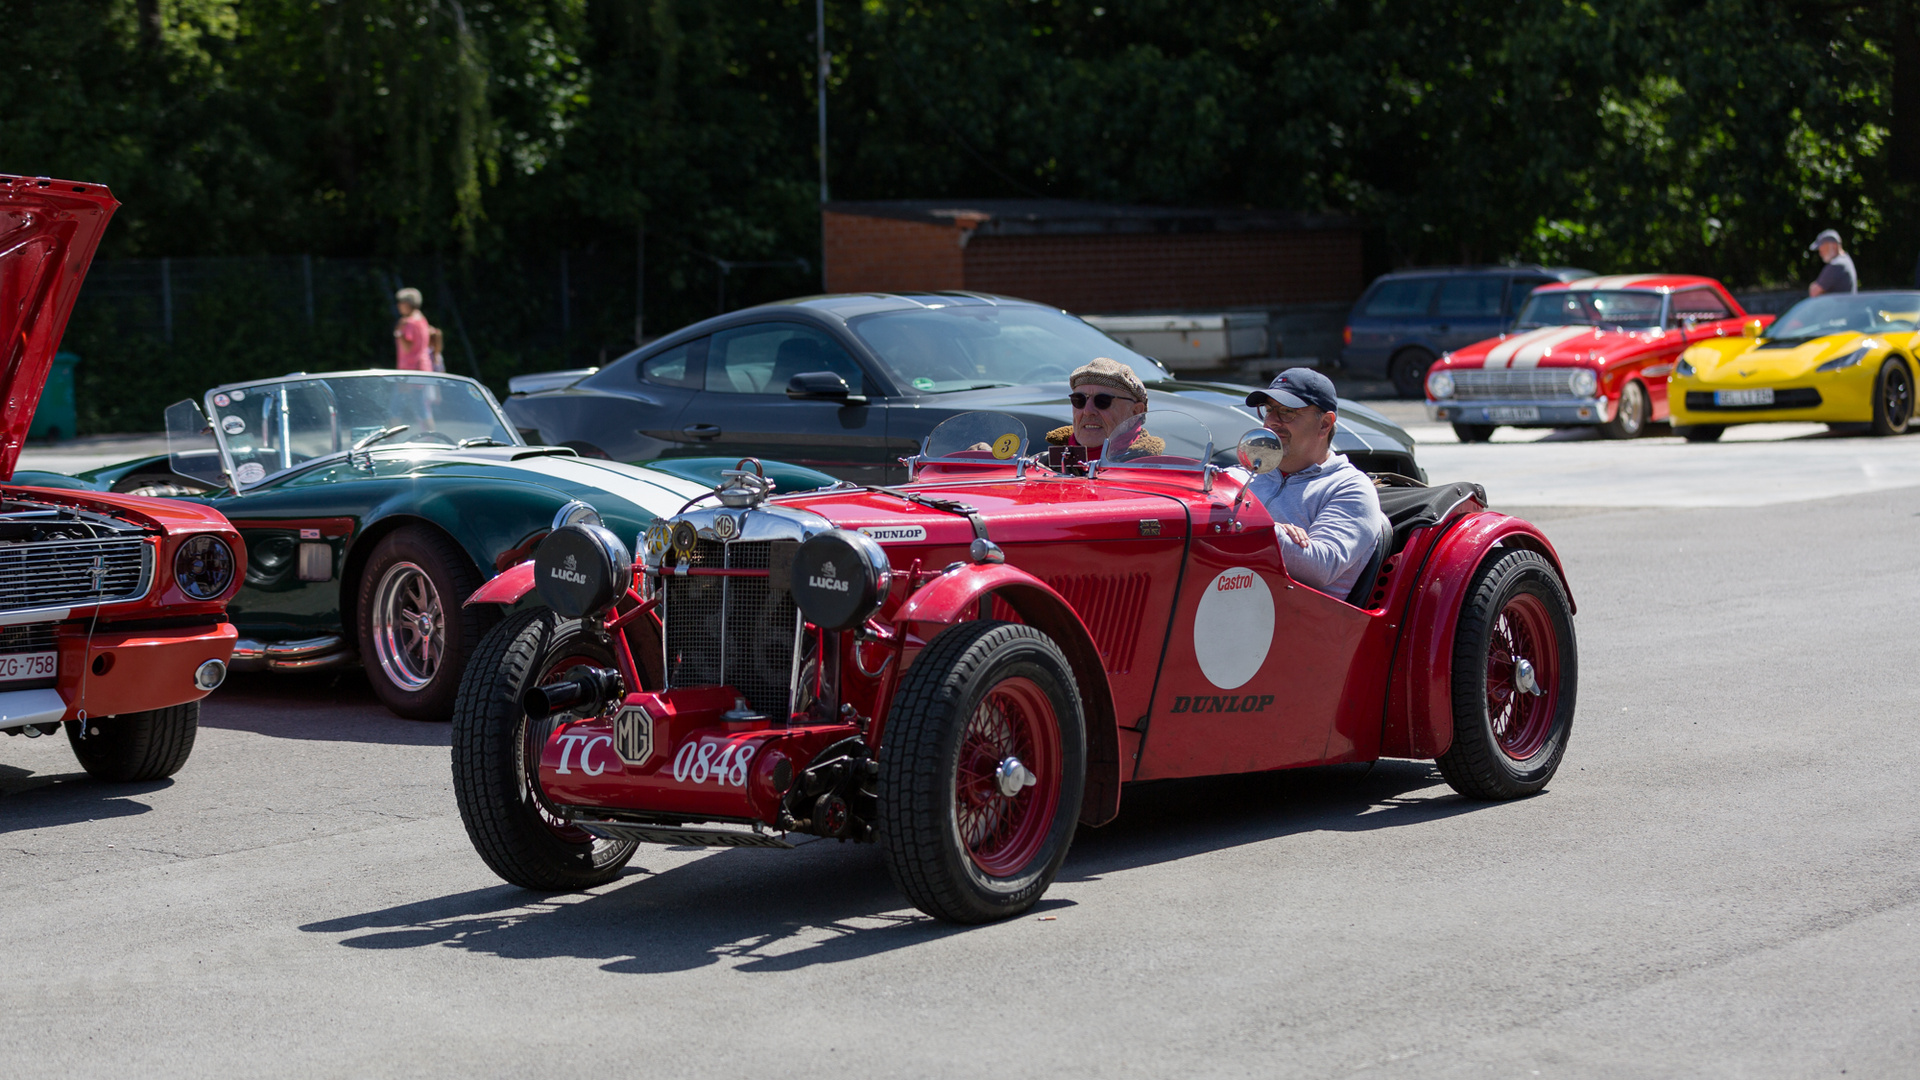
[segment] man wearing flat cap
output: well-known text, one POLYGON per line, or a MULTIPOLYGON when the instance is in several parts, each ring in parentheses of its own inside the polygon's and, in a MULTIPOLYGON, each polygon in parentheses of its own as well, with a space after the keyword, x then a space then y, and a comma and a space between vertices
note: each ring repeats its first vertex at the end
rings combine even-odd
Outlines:
POLYGON ((1851 293, 1857 291, 1857 274, 1851 257, 1843 251, 1841 238, 1836 230, 1826 229, 1818 234, 1808 249, 1818 252, 1825 265, 1809 289, 1809 297, 1815 297, 1832 293, 1851 293))
POLYGON ((1344 456, 1330 451, 1337 420, 1337 400, 1332 382, 1313 369, 1297 367, 1281 372, 1267 388, 1249 393, 1245 403, 1260 410, 1264 426, 1278 437, 1284 453, 1277 469, 1251 478, 1247 489, 1265 505, 1273 518, 1285 567, 1294 580, 1344 600, 1391 526, 1382 512, 1373 482, 1344 456))
MULTIPOLYGON (((1147 393, 1143 383, 1130 366, 1105 357, 1098 357, 1072 372, 1069 379, 1072 423, 1046 433, 1047 442, 1053 446, 1085 448, 1086 457, 1098 458, 1108 436, 1127 419, 1147 411, 1147 393)), ((1134 440, 1133 447, 1148 453, 1160 453, 1165 442, 1144 432, 1134 440)))

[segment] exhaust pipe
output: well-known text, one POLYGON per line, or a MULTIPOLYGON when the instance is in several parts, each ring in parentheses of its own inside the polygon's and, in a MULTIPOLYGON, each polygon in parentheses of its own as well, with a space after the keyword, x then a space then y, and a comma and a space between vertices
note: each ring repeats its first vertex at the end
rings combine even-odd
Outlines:
POLYGON ((618 671, 582 665, 572 669, 560 681, 528 689, 521 698, 524 710, 530 718, 542 719, 564 711, 585 708, 589 711, 596 711, 609 699, 621 694, 618 671))

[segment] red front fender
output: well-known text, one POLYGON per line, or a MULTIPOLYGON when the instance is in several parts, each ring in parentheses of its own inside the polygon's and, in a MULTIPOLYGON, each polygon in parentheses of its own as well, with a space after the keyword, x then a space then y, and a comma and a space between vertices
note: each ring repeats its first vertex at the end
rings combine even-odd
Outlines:
POLYGON ((1454 641, 1461 607, 1480 567, 1499 549, 1525 548, 1537 551, 1552 563, 1572 606, 1572 593, 1556 550, 1541 532, 1527 521, 1497 513, 1485 512, 1469 515, 1438 541, 1406 610, 1403 624, 1406 628, 1396 652, 1390 697, 1383 727, 1381 757, 1436 758, 1450 749, 1454 724, 1451 677, 1454 641))
MULTIPOLYGON (((1024 570, 1004 564, 975 564, 949 571, 916 591, 890 619, 896 624, 917 623, 947 625, 976 616, 982 597, 990 596, 1014 609, 1022 622, 1045 633, 1059 646, 1074 669, 1082 703, 1088 743, 1088 772, 1080 820, 1090 825, 1101 825, 1117 816, 1121 789, 1120 745, 1111 690, 1094 641, 1079 616, 1058 592, 1024 570)), ((919 635, 931 639, 931 632, 919 635)))
POLYGON ((485 583, 467 598, 463 606, 489 603, 510 605, 516 603, 535 588, 534 562, 530 560, 515 565, 503 571, 485 583))

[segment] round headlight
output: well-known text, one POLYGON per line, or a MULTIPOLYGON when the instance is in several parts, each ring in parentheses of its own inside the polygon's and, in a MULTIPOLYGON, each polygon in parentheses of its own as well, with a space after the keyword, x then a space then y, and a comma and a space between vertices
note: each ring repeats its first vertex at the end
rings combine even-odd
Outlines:
POLYGON ((594 506, 581 500, 573 500, 562 506, 556 513, 550 529, 557 530, 573 524, 603 525, 603 520, 594 506))
POLYGON ((1576 397, 1589 397, 1596 393, 1598 386, 1598 379, 1596 373, 1589 369, 1582 368, 1573 370, 1569 382, 1570 388, 1576 397))
POLYGON ((234 559, 232 550, 221 538, 210 535, 200 535, 188 539, 178 550, 174 565, 174 576, 182 591, 194 599, 208 600, 218 597, 232 581, 234 576, 234 559))
POLYGON ((623 543, 602 525, 573 524, 549 533, 534 550, 536 589, 540 599, 560 617, 572 619, 601 614, 610 608, 632 584, 632 557, 623 543))
POLYGON ((1450 371, 1444 370, 1434 370, 1427 376, 1426 385, 1428 394, 1435 399, 1443 399, 1451 397, 1455 391, 1454 378, 1450 371))
POLYGON ((795 603, 808 622, 827 631, 847 630, 861 625, 883 602, 891 575, 886 553, 871 537, 849 530, 835 529, 815 535, 803 542, 795 553, 792 568, 791 590, 795 603))

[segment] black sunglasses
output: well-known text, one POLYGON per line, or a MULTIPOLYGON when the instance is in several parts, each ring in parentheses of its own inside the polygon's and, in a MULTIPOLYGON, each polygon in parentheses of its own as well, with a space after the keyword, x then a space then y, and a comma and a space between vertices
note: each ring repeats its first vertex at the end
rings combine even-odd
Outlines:
MULTIPOLYGON (((1092 395, 1091 400, 1096 409, 1104 410, 1109 409, 1116 400, 1135 401, 1136 399, 1105 393, 1092 395)), ((1072 407, 1077 409, 1085 407, 1089 400, 1089 396, 1083 393, 1076 392, 1069 395, 1069 401, 1072 407)))

